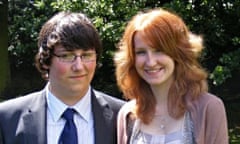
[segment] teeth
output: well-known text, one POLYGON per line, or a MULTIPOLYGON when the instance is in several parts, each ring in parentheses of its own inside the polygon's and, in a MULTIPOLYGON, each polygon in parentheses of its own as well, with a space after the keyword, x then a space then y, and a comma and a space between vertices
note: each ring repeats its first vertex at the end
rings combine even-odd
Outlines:
POLYGON ((155 73, 153 72, 158 72, 160 70, 145 70, 148 72, 155 73))

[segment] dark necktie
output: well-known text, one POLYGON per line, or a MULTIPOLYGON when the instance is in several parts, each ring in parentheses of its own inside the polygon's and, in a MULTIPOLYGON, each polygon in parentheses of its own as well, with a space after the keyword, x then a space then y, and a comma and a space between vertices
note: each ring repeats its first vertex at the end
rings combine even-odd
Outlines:
POLYGON ((75 112, 75 110, 73 109, 67 108, 69 109, 66 109, 62 116, 66 121, 65 125, 59 140, 59 144, 78 144, 77 131, 76 127, 73 120, 73 116, 75 112))

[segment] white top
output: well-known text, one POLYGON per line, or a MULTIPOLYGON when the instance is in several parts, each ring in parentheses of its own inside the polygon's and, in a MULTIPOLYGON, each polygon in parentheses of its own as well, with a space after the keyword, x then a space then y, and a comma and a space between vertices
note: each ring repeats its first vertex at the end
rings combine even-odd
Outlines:
POLYGON ((183 140, 182 133, 180 130, 166 135, 153 135, 139 131, 139 133, 135 136, 137 137, 133 140, 134 142, 132 143, 137 144, 183 144, 183 140))
POLYGON ((140 130, 140 127, 141 123, 140 119, 136 119, 135 123, 134 123, 132 135, 130 140, 130 144, 193 144, 193 126, 188 112, 187 111, 184 117, 184 122, 183 122, 180 130, 164 135, 155 135, 146 133, 140 130))
MULTIPOLYGON (((77 113, 75 114, 74 115, 74 121, 77 128, 78 138, 78 144, 94 144, 94 133, 93 116, 91 106, 91 89, 90 86, 85 96, 77 103, 73 106, 69 107, 75 109, 77 113)), ((62 102, 49 91, 49 83, 46 88, 46 92, 47 92, 46 96, 48 108, 47 106, 47 143, 50 144, 58 144, 58 141, 64 127, 65 123, 65 119, 61 117, 62 113, 68 108, 68 106, 62 102)))

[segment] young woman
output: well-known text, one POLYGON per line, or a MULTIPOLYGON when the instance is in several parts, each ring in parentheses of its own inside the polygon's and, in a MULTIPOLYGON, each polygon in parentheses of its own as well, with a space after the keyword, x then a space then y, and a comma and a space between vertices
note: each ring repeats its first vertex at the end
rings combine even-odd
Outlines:
POLYGON ((217 97, 212 94, 208 93, 207 78, 207 73, 201 66, 198 59, 203 48, 202 38, 190 32, 184 22, 178 15, 163 9, 156 9, 134 16, 127 26, 124 34, 119 46, 120 50, 116 54, 115 58, 117 82, 120 88, 127 99, 131 99, 131 101, 124 105, 120 111, 118 118, 118 144, 190 144, 194 143, 201 144, 224 144, 228 143, 228 138, 226 114, 223 102, 217 97))

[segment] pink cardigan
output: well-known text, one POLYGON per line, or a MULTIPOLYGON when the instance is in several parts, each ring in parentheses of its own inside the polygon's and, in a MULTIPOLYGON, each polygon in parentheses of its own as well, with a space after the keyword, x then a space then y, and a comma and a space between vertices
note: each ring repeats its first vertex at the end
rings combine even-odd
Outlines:
MULTIPOLYGON (((187 105, 188 109, 187 109, 190 113, 191 118, 193 122, 194 128, 194 130, 195 140, 197 144, 228 144, 228 135, 227 120, 224 105, 221 99, 209 93, 207 93, 198 98, 198 99, 193 101, 187 100, 187 105)), ((127 144, 127 141, 128 137, 126 133, 126 117, 127 115, 135 105, 135 101, 133 100, 124 105, 119 112, 118 117, 117 127, 118 129, 118 144, 127 144)))

